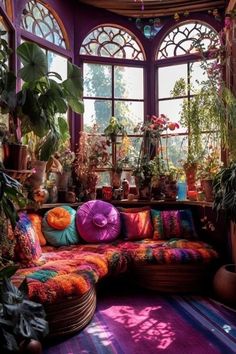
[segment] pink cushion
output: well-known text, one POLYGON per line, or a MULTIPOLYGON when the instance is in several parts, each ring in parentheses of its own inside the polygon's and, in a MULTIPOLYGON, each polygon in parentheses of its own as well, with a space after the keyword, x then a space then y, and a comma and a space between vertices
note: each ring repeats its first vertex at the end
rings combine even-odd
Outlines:
POLYGON ((134 240, 148 238, 152 238, 153 236, 153 228, 151 220, 150 211, 151 210, 142 210, 144 211, 134 212, 121 212, 122 227, 122 231, 124 235, 124 237, 128 239, 129 240, 134 240))
POLYGON ((116 239, 120 232, 120 216, 118 210, 111 204, 103 201, 97 200, 92 200, 83 204, 77 211, 76 219, 76 223, 77 229, 81 237, 87 242, 91 243, 106 242, 110 242, 116 239))

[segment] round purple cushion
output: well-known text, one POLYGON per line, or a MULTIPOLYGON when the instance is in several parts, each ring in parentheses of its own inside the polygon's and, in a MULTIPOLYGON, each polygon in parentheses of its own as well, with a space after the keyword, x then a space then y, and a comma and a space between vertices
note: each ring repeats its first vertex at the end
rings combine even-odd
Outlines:
POLYGON ((85 241, 89 243, 110 242, 116 239, 120 232, 120 215, 117 209, 111 204, 103 201, 97 200, 92 200, 85 203, 77 210, 76 219, 76 223, 77 229, 80 235, 85 241))

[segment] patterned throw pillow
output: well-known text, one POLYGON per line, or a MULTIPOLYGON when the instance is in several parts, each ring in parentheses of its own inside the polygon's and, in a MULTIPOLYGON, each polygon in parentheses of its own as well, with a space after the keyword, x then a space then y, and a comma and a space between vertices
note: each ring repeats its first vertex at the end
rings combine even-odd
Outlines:
POLYGON ((16 240, 15 253, 15 259, 25 265, 30 266, 36 264, 42 253, 38 238, 35 233, 34 228, 30 219, 26 213, 21 212, 19 215, 19 219, 16 225, 14 232, 14 236, 16 240))
POLYGON ((77 232, 75 222, 76 211, 72 208, 68 206, 64 206, 60 207, 54 208, 45 213, 42 223, 42 230, 48 243, 51 245, 56 247, 70 245, 79 243, 78 235, 77 232), (65 219, 62 219, 64 215, 65 219), (57 210, 62 209, 64 210, 57 210))
POLYGON ((40 245, 43 246, 45 246, 47 241, 46 240, 42 232, 42 216, 35 213, 29 213, 28 216, 29 217, 31 221, 37 237, 38 237, 40 245))
POLYGON ((168 239, 176 237, 183 238, 191 239, 192 238, 196 238, 197 236, 194 224, 191 210, 187 209, 183 210, 167 210, 163 211, 152 209, 151 214, 154 230, 154 234, 153 238, 156 240, 161 239, 168 239))
POLYGON ((153 228, 151 220, 150 211, 151 210, 144 210, 142 211, 135 212, 131 211, 125 212, 120 212, 122 224, 122 235, 126 239, 131 240, 135 240, 147 238, 152 238, 153 236, 153 228))

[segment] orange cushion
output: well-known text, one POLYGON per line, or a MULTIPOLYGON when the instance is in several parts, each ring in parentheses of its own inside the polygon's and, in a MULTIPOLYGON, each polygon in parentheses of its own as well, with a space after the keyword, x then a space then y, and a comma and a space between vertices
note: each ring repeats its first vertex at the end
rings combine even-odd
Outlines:
POLYGON ((51 227, 56 229, 58 230, 62 230, 69 226, 71 222, 71 216, 69 212, 65 209, 61 207, 56 207, 48 211, 47 218, 47 222, 51 227))
POLYGON ((47 242, 42 232, 41 225, 42 227, 42 216, 38 215, 39 214, 29 213, 28 216, 32 223, 35 233, 39 240, 40 245, 42 246, 46 245, 47 242))
POLYGON ((120 212, 122 223, 122 232, 125 238, 129 240, 135 240, 147 238, 152 238, 153 236, 153 228, 151 220, 150 211, 151 210, 143 210, 145 211, 135 212, 120 212))

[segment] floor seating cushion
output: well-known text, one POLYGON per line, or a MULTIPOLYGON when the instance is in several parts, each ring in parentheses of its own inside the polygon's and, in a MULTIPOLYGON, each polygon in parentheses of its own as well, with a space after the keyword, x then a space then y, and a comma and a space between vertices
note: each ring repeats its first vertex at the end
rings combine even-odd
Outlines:
POLYGON ((52 303, 67 296, 76 295, 82 296, 102 278, 109 275, 119 274, 126 271, 136 265, 150 265, 186 264, 206 265, 210 264, 218 259, 218 254, 211 246, 201 241, 195 242, 184 240, 178 240, 179 246, 174 239, 167 241, 159 240, 144 239, 137 241, 130 241, 118 240, 113 243, 107 244, 80 245, 66 246, 58 248, 51 247, 46 249, 43 254, 44 264, 38 267, 22 269, 19 269, 13 279, 19 284, 26 276, 29 287, 29 294, 31 299, 44 303, 52 303))

